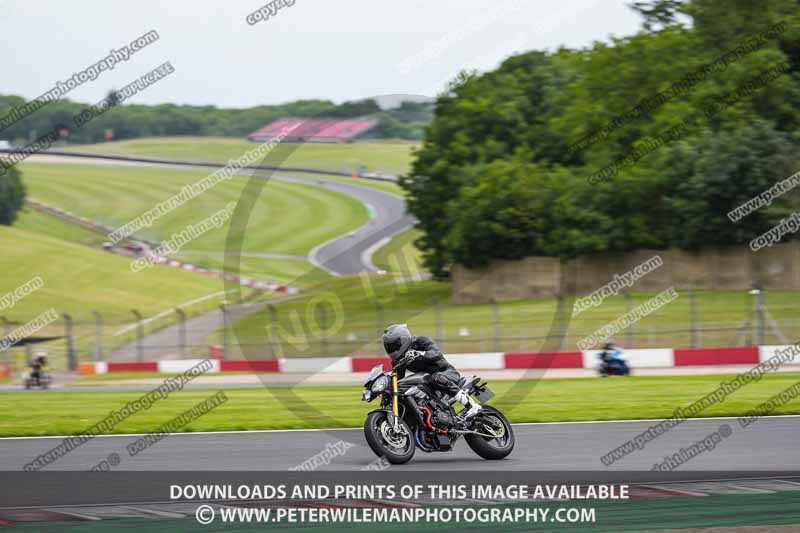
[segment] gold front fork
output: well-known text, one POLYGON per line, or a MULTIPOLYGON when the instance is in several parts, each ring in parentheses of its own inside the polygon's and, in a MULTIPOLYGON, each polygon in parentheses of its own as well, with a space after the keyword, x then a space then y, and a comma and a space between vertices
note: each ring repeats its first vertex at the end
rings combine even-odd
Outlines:
POLYGON ((392 412, 394 416, 394 425, 395 431, 399 431, 399 419, 398 396, 398 382, 397 373, 393 372, 391 377, 392 381, 392 412))

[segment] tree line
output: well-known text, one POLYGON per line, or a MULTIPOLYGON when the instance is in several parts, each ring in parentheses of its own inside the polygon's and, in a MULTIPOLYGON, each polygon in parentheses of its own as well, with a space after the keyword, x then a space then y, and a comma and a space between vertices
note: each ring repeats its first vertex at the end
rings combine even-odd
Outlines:
MULTIPOLYGON (((379 138, 421 140, 426 126, 432 121, 433 104, 429 103, 403 102, 396 108, 383 110, 373 98, 338 104, 324 100, 303 100, 277 105, 267 105, 241 109, 223 109, 212 106, 198 106, 169 104, 153 105, 117 105, 85 127, 76 130, 70 119, 92 104, 63 100, 50 102, 0 131, 0 138, 22 146, 45 132, 67 128, 69 135, 66 140, 72 143, 95 143, 109 140, 106 135, 107 130, 113 131, 113 141, 158 136, 199 136, 242 137, 275 120, 288 117, 305 118, 370 118, 379 123, 370 135, 379 138)), ((23 97, 0 94, 0 118, 27 104, 23 97)))
POLYGON ((433 121, 402 185, 409 194, 409 210, 419 219, 422 236, 418 242, 430 271, 442 278, 454 262, 477 268, 494 259, 515 259, 537 255, 567 258, 600 252, 620 252, 634 249, 678 247, 687 249, 749 242, 791 214, 800 194, 799 187, 735 222, 727 214, 800 170, 800 14, 796 0, 657 0, 633 3, 632 7, 642 16, 642 28, 634 35, 595 43, 585 48, 532 51, 508 58, 494 72, 462 72, 437 99, 433 121))

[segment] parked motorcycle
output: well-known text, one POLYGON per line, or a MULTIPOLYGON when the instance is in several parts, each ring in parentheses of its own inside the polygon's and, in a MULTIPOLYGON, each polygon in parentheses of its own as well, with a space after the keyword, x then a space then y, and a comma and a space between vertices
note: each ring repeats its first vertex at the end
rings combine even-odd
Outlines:
POLYGON ((479 377, 462 378, 458 385, 483 406, 482 410, 471 419, 466 421, 453 409, 446 394, 431 387, 426 374, 415 374, 398 380, 398 371, 408 366, 417 357, 412 354, 394 365, 391 371, 383 371, 383 365, 375 365, 364 382, 362 400, 368 402, 380 397, 381 407, 368 413, 364 425, 365 436, 369 446, 378 457, 385 457, 391 464, 402 464, 411 460, 417 447, 426 453, 451 451, 461 436, 476 454, 485 459, 498 460, 507 457, 513 449, 515 441, 512 426, 501 412, 493 407, 485 405, 494 395, 485 382, 481 383, 479 377))

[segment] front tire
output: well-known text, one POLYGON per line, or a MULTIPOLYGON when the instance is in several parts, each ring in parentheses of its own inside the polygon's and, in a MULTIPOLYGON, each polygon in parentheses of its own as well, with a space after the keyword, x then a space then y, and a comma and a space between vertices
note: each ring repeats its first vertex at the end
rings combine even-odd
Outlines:
POLYGON ((390 464, 403 464, 411 460, 416 448, 412 432, 406 423, 401 418, 399 422, 400 430, 395 432, 388 412, 380 410, 369 413, 364 424, 365 437, 369 446, 378 457, 385 457, 390 464))
POLYGON ((515 440, 512 426, 501 412, 493 407, 483 406, 482 410, 475 418, 471 428, 482 433, 499 433, 500 437, 490 438, 472 434, 465 435, 465 439, 470 448, 479 456, 488 460, 500 460, 508 456, 514 448, 515 440))

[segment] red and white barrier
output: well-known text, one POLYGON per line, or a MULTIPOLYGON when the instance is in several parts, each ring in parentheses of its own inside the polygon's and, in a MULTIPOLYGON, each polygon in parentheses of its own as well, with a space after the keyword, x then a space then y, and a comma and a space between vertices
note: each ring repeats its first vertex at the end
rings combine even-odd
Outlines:
MULTIPOLYGON (((750 346, 738 347, 663 349, 632 349, 623 351, 632 368, 663 368, 692 366, 755 365, 775 355, 776 351, 784 349, 789 346, 750 346)), ((447 359, 460 370, 481 370, 571 368, 594 369, 598 363, 598 350, 590 351, 546 352, 505 352, 448 354, 447 359)), ((250 372, 317 373, 337 373, 366 372, 376 365, 383 364, 386 368, 390 368, 390 358, 383 356, 370 357, 318 357, 269 360, 230 360, 210 359, 213 364, 210 373, 237 371, 250 372)), ((198 364, 200 359, 186 360, 170 360, 146 362, 109 362, 81 363, 79 371, 83 374, 100 374, 114 372, 154 372, 174 374, 184 372, 198 364)), ((785 364, 800 364, 799 356, 785 364)))

